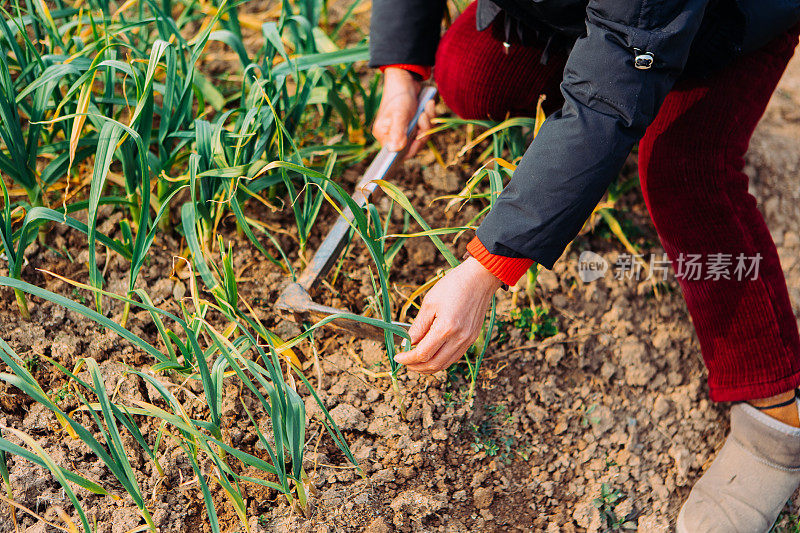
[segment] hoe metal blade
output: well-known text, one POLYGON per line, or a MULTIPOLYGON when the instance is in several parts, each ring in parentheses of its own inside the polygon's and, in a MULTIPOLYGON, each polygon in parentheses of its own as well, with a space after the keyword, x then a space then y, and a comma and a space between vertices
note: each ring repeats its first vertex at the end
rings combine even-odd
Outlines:
MULTIPOLYGON (((289 314, 292 319, 298 322, 305 320, 317 321, 333 314, 350 312, 314 302, 310 292, 327 274, 339 258, 346 242, 353 218, 353 213, 347 208, 337 220, 306 267, 297 279, 283 290, 276 303, 276 307, 281 311, 289 314)), ((377 186, 374 180, 387 179, 402 162, 405 150, 395 153, 383 147, 373 160, 357 184, 351 197, 359 207, 365 206, 377 186)), ((385 334, 381 328, 352 320, 336 319, 327 324, 335 329, 357 336, 383 340, 385 334)), ((420 93, 418 110, 408 126, 406 147, 410 145, 419 118, 423 112, 427 103, 436 96, 436 88, 426 87, 420 93)), ((411 324, 395 322, 395 324, 408 328, 411 324)))

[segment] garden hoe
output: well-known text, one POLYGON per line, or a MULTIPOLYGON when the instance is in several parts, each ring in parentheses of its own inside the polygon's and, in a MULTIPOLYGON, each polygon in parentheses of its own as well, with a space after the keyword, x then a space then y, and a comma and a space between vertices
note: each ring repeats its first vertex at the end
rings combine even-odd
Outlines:
MULTIPOLYGON (((327 274, 340 256, 348 237, 353 219, 353 214, 349 208, 343 211, 300 276, 283 290, 276 303, 277 309, 291 314, 292 319, 299 323, 305 320, 320 320, 333 314, 350 313, 344 310, 316 303, 311 296, 310 292, 327 274)), ((412 139, 419 118, 428 102, 436 96, 436 88, 426 87, 420 93, 418 109, 407 130, 408 141, 405 150, 394 152, 382 147, 357 184, 351 197, 359 207, 365 206, 377 186, 374 180, 383 180, 389 178, 394 170, 402 164, 403 156, 412 139)), ((338 330, 357 336, 384 340, 384 331, 380 327, 344 318, 338 318, 326 324, 338 330)), ((394 324, 407 328, 410 324, 395 322, 394 324)))

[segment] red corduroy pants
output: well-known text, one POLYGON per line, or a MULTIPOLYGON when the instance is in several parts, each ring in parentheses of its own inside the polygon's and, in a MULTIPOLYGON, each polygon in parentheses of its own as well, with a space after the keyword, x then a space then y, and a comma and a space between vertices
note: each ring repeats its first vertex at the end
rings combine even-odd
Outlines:
MULTIPOLYGON (((639 172, 644 199, 662 243, 672 263, 696 329, 708 373, 711 398, 716 401, 740 401, 772 396, 800 385, 800 340, 777 250, 753 196, 748 191, 748 178, 742 171, 749 140, 796 46, 800 27, 795 27, 763 48, 741 58, 705 80, 680 80, 668 97, 639 145, 639 172), (698 276, 686 267, 695 257, 694 263, 731 262, 727 270, 731 279, 706 279, 707 271, 698 276), (740 256, 749 272, 739 275, 734 272, 740 256)), ((473 2, 445 33, 438 49, 434 73, 442 98, 455 113, 465 118, 500 119, 508 115, 532 115, 540 94, 545 94, 551 107, 562 102, 559 89, 566 57, 552 53, 545 66, 540 63, 542 49, 513 42, 506 53, 497 26, 478 33, 475 27, 475 6, 473 2)))

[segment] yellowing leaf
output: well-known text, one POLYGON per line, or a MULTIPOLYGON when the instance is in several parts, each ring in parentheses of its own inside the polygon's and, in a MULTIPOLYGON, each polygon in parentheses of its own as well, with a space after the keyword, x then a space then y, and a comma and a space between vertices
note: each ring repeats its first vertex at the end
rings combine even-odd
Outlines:
POLYGON ((546 119, 546 116, 543 110, 542 104, 546 97, 543 93, 539 98, 537 104, 535 120, 533 136, 536 137, 541 127, 546 119))
POLYGON ((73 164, 81 131, 86 121, 91 95, 92 86, 96 76, 97 70, 94 70, 91 77, 86 81, 81 90, 77 105, 76 114, 73 124, 70 140, 69 149, 70 157, 68 170, 67 174, 69 175, 69 170, 73 164))

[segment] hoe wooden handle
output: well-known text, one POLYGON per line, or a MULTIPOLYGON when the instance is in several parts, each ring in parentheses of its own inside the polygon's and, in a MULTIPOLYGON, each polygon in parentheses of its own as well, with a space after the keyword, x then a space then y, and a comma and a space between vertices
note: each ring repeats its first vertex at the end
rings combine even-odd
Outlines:
MULTIPOLYGON (((280 295, 275 305, 278 309, 292 313, 296 320, 312 318, 316 320, 345 311, 314 302, 310 294, 311 289, 326 276, 339 257, 347 239, 354 216, 348 207, 337 220, 304 270, 294 283, 289 284, 280 295)), ((426 87, 420 92, 418 109, 410 123, 407 131, 408 141, 405 149, 399 152, 393 152, 384 147, 376 156, 359 181, 351 197, 360 208, 364 207, 377 186, 375 180, 388 178, 402 160, 416 130, 418 121, 428 102, 435 98, 437 90, 432 87, 426 87)), ((358 336, 374 338, 380 340, 384 339, 384 333, 382 328, 343 318, 338 318, 328 324, 332 328, 358 336)), ((410 324, 395 322, 395 324, 407 328, 410 324)))
MULTIPOLYGON (((428 102, 435 98, 437 91, 434 87, 426 87, 420 92, 418 108, 408 127, 406 148, 398 152, 391 151, 383 147, 366 170, 356 186, 355 190, 351 197, 359 207, 364 207, 377 186, 374 180, 387 179, 399 165, 416 131, 418 121, 428 102)), ((349 208, 343 211, 343 215, 339 217, 300 276, 296 281, 307 291, 311 290, 321 279, 325 277, 337 260, 344 246, 353 218, 353 214, 349 208)))

